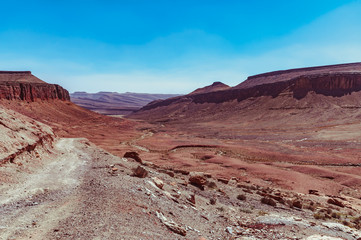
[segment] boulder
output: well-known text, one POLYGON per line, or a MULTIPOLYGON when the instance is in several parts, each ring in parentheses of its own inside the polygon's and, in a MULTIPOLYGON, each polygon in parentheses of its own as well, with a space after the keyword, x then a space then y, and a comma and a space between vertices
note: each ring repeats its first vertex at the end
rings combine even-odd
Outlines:
POLYGON ((152 179, 155 184, 158 188, 163 189, 164 184, 163 181, 156 177, 153 177, 152 179))
POLYGON ((220 182, 225 183, 223 184, 228 184, 229 180, 225 178, 218 178, 217 180, 220 182))
POLYGON ((136 167, 138 168, 133 169, 133 175, 140 178, 144 178, 148 176, 148 171, 142 167, 140 166, 136 167))
POLYGON ((136 152, 126 152, 123 157, 126 158, 131 158, 140 163, 142 163, 142 159, 140 158, 138 153, 136 152))
POLYGON ((195 198, 195 194, 192 194, 188 196, 187 199, 188 201, 194 205, 196 204, 195 198))
POLYGON ((183 236, 186 236, 186 232, 187 233, 185 229, 179 225, 173 222, 169 222, 165 221, 166 222, 163 222, 166 227, 167 225, 167 228, 176 233, 183 236))
POLYGON ((271 198, 265 197, 261 199, 261 202, 264 204, 266 204, 274 207, 278 204, 271 198))
POLYGON ((183 236, 186 236, 187 232, 185 228, 184 228, 178 224, 171 220, 168 220, 162 213, 157 211, 156 214, 157 216, 160 220, 167 228, 176 233, 183 236))
POLYGON ((198 187, 202 188, 206 185, 207 181, 206 177, 205 177, 204 173, 200 172, 191 172, 190 175, 189 179, 189 183, 198 187))

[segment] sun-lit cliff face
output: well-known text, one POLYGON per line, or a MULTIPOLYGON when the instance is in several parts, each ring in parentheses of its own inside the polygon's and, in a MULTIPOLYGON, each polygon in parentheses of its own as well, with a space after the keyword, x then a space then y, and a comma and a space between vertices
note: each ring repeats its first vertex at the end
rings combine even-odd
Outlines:
POLYGON ((49 84, 44 82, 33 75, 32 75, 30 71, 0 71, 0 99, 17 100, 21 100, 25 101, 32 102, 39 100, 45 100, 56 99, 64 101, 69 101, 70 99, 68 91, 64 89, 60 86, 55 84, 49 84))

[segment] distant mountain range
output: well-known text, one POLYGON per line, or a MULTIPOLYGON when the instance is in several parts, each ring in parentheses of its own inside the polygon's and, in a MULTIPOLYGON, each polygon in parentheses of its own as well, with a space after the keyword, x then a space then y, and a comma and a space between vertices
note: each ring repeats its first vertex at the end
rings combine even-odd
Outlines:
POLYGON ((100 92, 96 93, 78 92, 70 93, 71 101, 80 106, 93 111, 106 115, 126 115, 131 113, 139 109, 149 103, 156 100, 165 99, 178 96, 180 95, 175 94, 159 94, 137 93, 132 93, 128 92, 124 93, 110 92, 100 92))

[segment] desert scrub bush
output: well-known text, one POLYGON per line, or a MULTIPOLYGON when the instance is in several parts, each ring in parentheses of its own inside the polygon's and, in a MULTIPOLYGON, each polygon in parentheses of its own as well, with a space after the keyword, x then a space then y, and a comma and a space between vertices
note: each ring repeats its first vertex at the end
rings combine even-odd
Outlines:
POLYGON ((224 207, 217 207, 216 209, 221 212, 224 212, 225 211, 224 207))
POLYGON ((320 220, 325 220, 326 219, 325 214, 321 213, 322 212, 318 212, 313 215, 315 219, 320 220))
POLYGON ((305 209, 309 209, 310 211, 314 212, 316 208, 314 207, 316 206, 309 204, 311 205, 307 205, 306 204, 305 209))
POLYGON ((343 219, 342 224, 346 226, 351 227, 351 223, 349 221, 345 220, 344 221, 343 219))
POLYGON ((215 205, 217 200, 215 198, 211 198, 210 200, 210 204, 213 205, 215 205))
POLYGON ((263 216, 268 215, 268 212, 260 210, 258 213, 259 216, 263 216))
POLYGON ((237 197, 237 199, 242 201, 246 200, 246 196, 242 194, 238 194, 237 197))
POLYGON ((341 218, 341 214, 338 212, 332 212, 331 217, 336 219, 340 219, 341 218))
POLYGON ((244 213, 251 214, 252 212, 252 210, 250 209, 245 209, 241 208, 240 211, 244 213))

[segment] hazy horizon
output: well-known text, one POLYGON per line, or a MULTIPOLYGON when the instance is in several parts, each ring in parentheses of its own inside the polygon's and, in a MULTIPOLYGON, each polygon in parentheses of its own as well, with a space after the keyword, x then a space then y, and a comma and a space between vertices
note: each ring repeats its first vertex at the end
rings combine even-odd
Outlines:
POLYGON ((34 75, 47 82, 60 84, 71 92, 83 91, 88 92, 134 92, 166 94, 184 94, 218 81, 234 87, 249 76, 266 72, 294 68, 355 62, 361 62, 361 34, 359 30, 361 23, 361 1, 344 0, 312 1, 259 1, 255 2, 231 1, 141 1, 66 1, 57 2, 39 1, 15 1, 4 3, 3 23, 0 27, 1 70, 30 70, 34 75))

